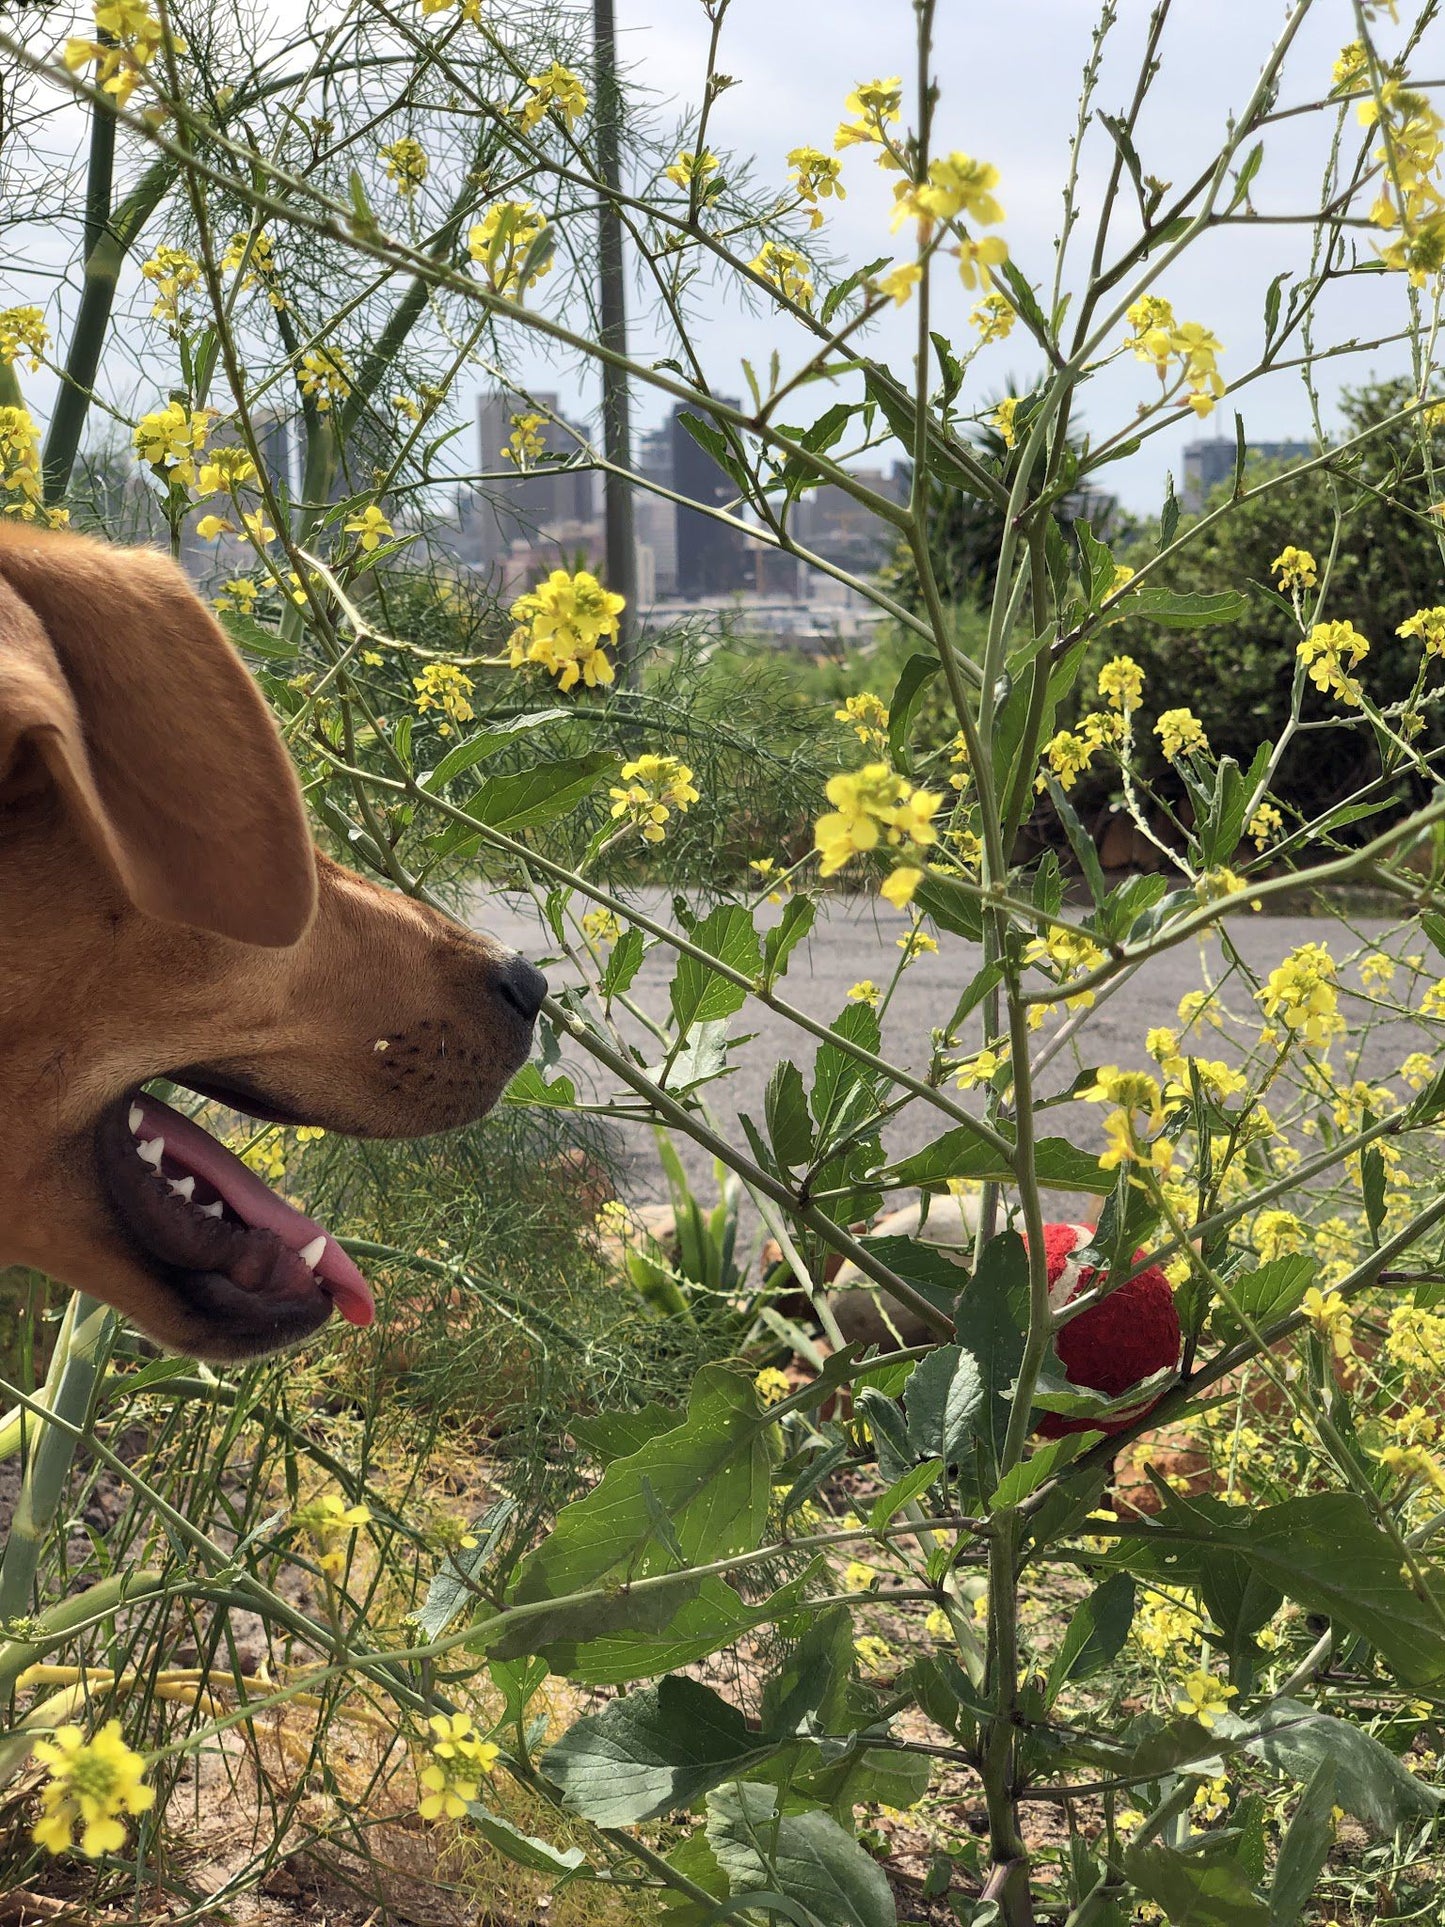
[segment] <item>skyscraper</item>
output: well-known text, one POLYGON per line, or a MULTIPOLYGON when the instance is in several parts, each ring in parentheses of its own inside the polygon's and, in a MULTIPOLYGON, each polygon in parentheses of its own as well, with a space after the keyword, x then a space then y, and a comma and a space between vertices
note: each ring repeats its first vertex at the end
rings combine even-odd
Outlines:
POLYGON ((507 555, 515 542, 531 543, 541 534, 565 524, 589 524, 596 516, 595 474, 589 469, 560 471, 549 465, 525 474, 517 470, 507 454, 515 416, 543 412, 547 417, 535 430, 552 462, 584 456, 591 442, 586 429, 561 419, 557 394, 537 393, 534 407, 523 396, 507 391, 495 391, 478 398, 479 466, 483 473, 495 478, 481 485, 480 522, 481 561, 488 562, 507 555))
MULTIPOLYGON (((676 578, 678 594, 689 597, 725 594, 751 587, 751 573, 744 534, 696 511, 679 505, 676 512, 676 578)), ((670 421, 673 488, 688 500, 711 506, 725 506, 737 496, 736 484, 689 432, 680 417, 685 413, 701 414, 698 409, 674 406, 670 421)), ((736 407, 738 402, 725 400, 725 405, 736 407)))

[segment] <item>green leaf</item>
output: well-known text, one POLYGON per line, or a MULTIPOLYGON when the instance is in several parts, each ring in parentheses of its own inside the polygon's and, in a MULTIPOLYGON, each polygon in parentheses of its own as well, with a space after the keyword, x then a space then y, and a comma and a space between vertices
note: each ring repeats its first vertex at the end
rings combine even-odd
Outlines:
POLYGON ((767 931, 763 939, 764 979, 770 987, 775 979, 786 972, 792 951, 811 929, 815 918, 815 904, 809 897, 791 897, 784 906, 779 922, 767 931))
POLYGON ((1433 1605, 1418 1598, 1400 1572, 1400 1558, 1391 1541, 1377 1529, 1362 1500, 1349 1493, 1323 1493, 1304 1496, 1253 1512, 1171 1493, 1153 1531, 1134 1541, 1124 1561, 1137 1571, 1133 1553, 1142 1552, 1150 1569, 1174 1582, 1201 1583, 1215 1560, 1236 1552, 1262 1579, 1309 1610, 1324 1614, 1368 1640, 1405 1683, 1425 1685, 1445 1675, 1445 1633, 1433 1605))
POLYGON ((463 1609, 477 1604, 476 1580, 499 1548, 504 1527, 516 1509, 516 1501, 507 1496, 494 1503, 477 1523, 473 1531, 477 1544, 450 1554, 431 1581, 423 1604, 411 1617, 427 1641, 437 1640, 463 1609))
POLYGON ((1082 1682, 1109 1667, 1123 1647, 1133 1621, 1135 1609, 1135 1585, 1129 1573, 1117 1572, 1104 1579, 1073 1613, 1048 1674, 1045 1690, 1045 1702, 1051 1705, 1064 1684, 1071 1679, 1082 1682))
POLYGON ((889 704, 889 743, 891 758, 895 766, 905 774, 911 774, 909 744, 914 716, 929 685, 940 672, 941 664, 935 652, 919 652, 909 657, 898 677, 889 704))
POLYGON ((761 1711, 763 1729, 776 1736, 791 1735, 805 1729, 831 1731, 846 1720, 850 1680, 854 1662, 852 1616, 848 1607, 839 1604, 809 1616, 802 1635, 763 1682, 761 1711))
MULTIPOLYGON (((596 1488, 563 1510, 550 1534, 522 1565, 509 1603, 518 1605, 566 1598, 596 1588, 620 1588, 635 1580, 676 1570, 674 1557, 658 1538, 643 1482, 666 1513, 685 1560, 703 1564, 759 1545, 769 1502, 769 1420, 759 1404, 750 1377, 710 1364, 694 1377, 685 1422, 650 1439, 639 1451, 610 1465, 596 1488)), ((542 1650, 536 1645, 509 1646, 500 1650, 542 1650)), ((587 1607, 583 1607, 577 1630, 585 1632, 587 1607)), ((532 1639, 523 1623, 517 1635, 532 1639)))
POLYGON ((1411 1773, 1398 1757, 1359 1726, 1319 1713, 1304 1703, 1280 1697, 1271 1703, 1254 1723, 1260 1735, 1245 1748, 1278 1771, 1298 1780, 1310 1780, 1324 1763, 1332 1766, 1334 1783, 1332 1799, 1373 1832, 1388 1837, 1396 1828, 1439 1813, 1442 1795, 1411 1773))
POLYGON ((685 1676, 667 1675, 654 1686, 642 1688, 578 1720, 542 1757, 542 1770, 561 1790, 564 1807, 600 1826, 631 1826, 686 1806, 773 1749, 749 1728, 742 1713, 706 1686, 685 1676))
POLYGON ((983 1395, 973 1419, 986 1451, 989 1483, 996 1481, 995 1465, 1004 1445, 1011 1408, 1010 1388, 1017 1376, 1023 1358, 1024 1340, 1016 1309, 1028 1300, 1028 1256, 1022 1240, 1015 1231, 1004 1231, 986 1244, 972 1278, 960 1295, 955 1312, 955 1330, 961 1348, 973 1359, 983 1395))
POLYGON ((989 1500, 990 1512, 1016 1506, 1069 1464, 1074 1458, 1094 1444, 1103 1434, 1088 1432, 1069 1434, 1055 1440, 1035 1446, 1029 1458, 1018 1463, 1001 1480, 989 1500))
POLYGON ((703 448, 745 494, 751 489, 752 483, 747 470, 736 454, 733 444, 718 426, 689 411, 680 411, 675 419, 690 437, 703 448))
MULTIPOLYGON (((1227 1280, 1231 1294, 1241 1311, 1257 1325, 1268 1326, 1289 1315, 1299 1306, 1317 1271, 1316 1260, 1307 1254, 1292 1254, 1266 1262, 1257 1268, 1227 1280)), ((1243 1330, 1227 1307, 1221 1306, 1215 1310, 1213 1323, 1222 1336, 1231 1336, 1243 1330)))
POLYGON ((681 1421, 678 1410, 653 1400, 641 1410, 614 1412, 570 1420, 568 1426, 575 1440, 585 1453, 604 1467, 616 1459, 631 1456, 656 1436, 676 1428, 681 1421))
POLYGON ((605 1602, 606 1610, 579 1614, 560 1635, 539 1646, 551 1671, 576 1683, 596 1687, 626 1684, 689 1666, 737 1642, 758 1627, 799 1611, 805 1592, 816 1583, 816 1562, 802 1578, 792 1581, 758 1603, 747 1603, 720 1578, 712 1577, 665 1590, 671 1606, 646 1625, 640 1612, 626 1613, 626 1594, 605 1602))
POLYGON ((1097 607, 1114 584, 1115 562, 1111 549, 1095 538, 1088 523, 1081 520, 1072 525, 1079 551, 1080 575, 1090 608, 1097 607))
POLYGON ((1144 587, 1129 597, 1128 609, 1131 616, 1143 616, 1163 627, 1183 630, 1198 629, 1240 620, 1248 613, 1249 600, 1242 592, 1188 593, 1144 587))
POLYGON ((799 1906, 824 1927, 896 1927, 897 1916, 889 1883, 881 1868, 837 1822, 820 1810, 780 1814, 775 1788, 739 1782, 708 1794, 706 1831, 708 1843, 727 1876, 732 1896, 773 1891, 799 1906))
POLYGON ((642 931, 634 926, 624 929, 618 937, 602 974, 601 985, 604 997, 609 999, 624 994, 635 978, 644 956, 644 939, 642 931))
POLYGON ((588 1867, 586 1856, 580 1848, 557 1849, 544 1840, 524 1833, 508 1820, 491 1812, 478 1802, 468 1802, 467 1815, 485 1839, 507 1859, 513 1863, 551 1876, 569 1875, 576 1877, 580 1869, 588 1867))
POLYGON ((764 1115, 772 1148, 781 1169, 803 1164, 811 1157, 814 1139, 812 1123, 801 1073, 791 1060, 782 1059, 777 1064, 767 1086, 764 1102, 764 1115))
POLYGON ((507 1086, 503 1100, 510 1105, 567 1109, 574 1107, 577 1101, 575 1085, 570 1077, 561 1074, 549 1084, 537 1062, 531 1061, 524 1065, 507 1086))
POLYGON ((1271 1927, 1295 1927, 1316 1885, 1334 1840, 1335 1763, 1328 1755, 1319 1761, 1280 1845, 1270 1896, 1271 1927))
MULTIPOLYGON (((574 758, 554 760, 525 771, 486 779, 464 807, 467 815, 493 829, 507 834, 551 821, 572 810, 618 771, 618 759, 609 752, 598 751, 574 758)), ((439 855, 456 853, 474 840, 474 834, 465 823, 453 822, 432 841, 439 855)))
POLYGON ((897 1513, 931 1487, 943 1472, 945 1463, 940 1459, 929 1459, 895 1481, 874 1503, 869 1513, 869 1525, 875 1531, 879 1531, 890 1523, 897 1513))
MULTIPOLYGON (((957 1126, 884 1173, 890 1186, 942 1189, 954 1178, 1010 1181, 1013 1175, 1007 1160, 966 1126, 957 1126)), ((1042 1138, 1035 1145, 1034 1169, 1040 1185, 1053 1189, 1107 1194, 1114 1189, 1114 1173, 1101 1168, 1096 1158, 1060 1138, 1042 1138)))
MULTIPOLYGON (((745 989, 720 975, 701 960, 687 954, 680 956, 670 989, 672 1012, 681 1032, 686 1033, 694 1024, 723 1019, 739 1010, 747 998, 745 989)), ((748 910, 737 903, 720 905, 692 927, 690 941, 729 968, 751 979, 762 973, 762 956, 758 937, 748 910)))
POLYGON ((236 610, 219 611, 218 618, 232 643, 247 653, 269 660, 293 660, 297 653, 296 644, 264 626, 253 617, 236 610))
POLYGON ((1130 1850, 1125 1859, 1125 1871, 1143 1895, 1162 1909, 1170 1927, 1269 1927, 1269 1910, 1253 1891, 1244 1870, 1233 1861, 1183 1853, 1158 1844, 1130 1850))
POLYGON ((505 723, 484 728, 450 748, 435 766, 419 777, 420 787, 435 794, 456 777, 521 736, 552 722, 572 720, 574 712, 559 708, 533 712, 505 723))
MULTIPOLYGON (((874 1074, 850 1054, 829 1043, 823 1043, 815 1054, 814 1075, 810 1101, 821 1142, 837 1134, 847 1104, 861 1093, 867 1099, 874 1089, 874 1074)), ((875 1054, 879 1051, 881 1038, 877 1014, 863 1004, 849 1004, 829 1027, 834 1033, 875 1054)))

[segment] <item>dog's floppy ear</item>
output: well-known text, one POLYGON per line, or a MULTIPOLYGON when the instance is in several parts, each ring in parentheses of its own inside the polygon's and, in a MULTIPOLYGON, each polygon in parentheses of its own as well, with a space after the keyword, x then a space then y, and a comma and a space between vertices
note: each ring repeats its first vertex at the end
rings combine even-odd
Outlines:
POLYGON ((317 903, 315 856, 294 771, 261 696, 223 632, 170 560, 152 551, 112 548, 82 538, 43 534, 0 524, 0 780, 39 762, 64 795, 83 831, 142 912, 251 944, 285 948, 304 934, 317 903))

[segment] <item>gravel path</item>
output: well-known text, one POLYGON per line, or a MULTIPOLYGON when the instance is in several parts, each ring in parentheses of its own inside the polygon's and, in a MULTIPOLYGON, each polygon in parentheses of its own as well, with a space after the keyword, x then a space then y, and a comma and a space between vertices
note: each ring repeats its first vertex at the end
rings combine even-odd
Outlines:
MULTIPOLYGON (((852 896, 822 905, 812 937, 795 952, 780 994, 813 1017, 830 1022, 846 1004, 848 988, 863 977, 885 985, 898 959, 897 942, 908 920, 885 903, 852 896)), ((1142 1046, 1151 1026, 1176 1024, 1180 998, 1224 977, 1220 943, 1189 940, 1151 960, 1095 1009, 1083 1034, 1087 1063, 1152 1068, 1142 1046)), ((884 1054, 916 1071, 927 1066, 930 1027, 944 1021, 979 957, 976 947, 952 940, 941 954, 920 956, 906 969, 883 1023, 884 1054)), ((739 1111, 761 1121, 764 1088, 780 1055, 793 1055, 809 1083, 815 1045, 777 1014, 751 1001, 733 1020, 735 1071, 706 1090, 727 1136, 733 1138, 739 1111)), ((1378 918, 1356 919, 1350 932, 1321 919, 1248 914, 1231 920, 1233 939, 1248 964, 1263 975, 1294 948, 1308 941, 1328 941, 1336 959, 1348 956, 1358 941, 1380 942, 1391 953, 1424 955, 1424 982, 1432 982, 1442 965, 1420 931, 1391 932, 1378 918)), ((576 980, 571 964, 546 962, 557 953, 530 902, 490 898, 477 905, 471 921, 546 965, 555 988, 576 980)), ((1358 1075, 1381 1079, 1396 1070, 1406 1052, 1430 1045, 1403 1019, 1383 1022, 1365 1038, 1358 1075)), ((662 1179, 649 1133, 639 1127, 624 1147, 626 1189, 635 1202, 662 1195, 662 1179)), ((919 1148, 946 1122, 919 1103, 906 1109, 885 1131, 885 1147, 895 1156, 919 1148)), ((637 1002, 652 1015, 666 1014, 672 957, 660 947, 649 956, 633 987, 637 1002)), ((1049 1111, 1044 1130, 1084 1145, 1100 1142, 1098 1107, 1073 1102, 1049 1111)), ((1068 1048, 1057 1055, 1039 1080, 1044 1095, 1068 1088, 1082 1064, 1068 1048)), ((691 1180, 712 1196, 711 1159, 688 1139, 677 1146, 691 1180)), ((569 1050, 568 1063, 582 1089, 604 1098, 609 1092, 607 1073, 569 1050)), ((1238 1013, 1250 1008, 1251 989, 1236 975, 1222 982, 1224 1004, 1238 1013)), ((668 900, 661 891, 638 895, 638 907, 670 924, 668 900)), ((1200 1055, 1233 1057, 1228 1038, 1213 1030, 1196 1048, 1200 1055)), ((1354 1025, 1368 1006, 1348 998, 1343 1006, 1354 1025)), ((1358 983, 1357 972, 1345 971, 1345 984, 1358 983)))

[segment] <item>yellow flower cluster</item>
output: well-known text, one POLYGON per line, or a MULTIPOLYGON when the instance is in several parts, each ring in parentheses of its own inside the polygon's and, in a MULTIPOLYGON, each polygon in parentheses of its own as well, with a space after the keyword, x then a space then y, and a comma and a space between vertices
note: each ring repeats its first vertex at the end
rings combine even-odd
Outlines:
POLYGON ((447 12, 455 5, 462 20, 478 26, 482 25, 481 0, 421 0, 421 11, 424 18, 447 12))
POLYGON ((1386 80, 1378 93, 1358 103, 1357 116, 1362 127, 1379 126, 1383 141, 1373 156, 1382 168, 1383 182, 1370 211, 1370 221, 1387 232, 1399 228, 1401 235, 1380 253, 1385 267, 1406 272, 1412 284, 1419 287, 1445 266, 1445 205, 1438 178, 1445 125, 1424 94, 1409 88, 1396 76, 1386 80))
POLYGON ((33 1752, 50 1773, 41 1793, 41 1815, 31 1832, 33 1841, 54 1856, 71 1849, 77 1827, 81 1828, 80 1851, 91 1859, 122 1849, 127 1832, 121 1815, 139 1815, 154 1806, 154 1789, 144 1784, 145 1760, 125 1744, 119 1720, 110 1720, 88 1740, 80 1728, 67 1724, 57 1728, 51 1741, 38 1741, 33 1752))
POLYGON ((1292 545, 1287 545, 1270 566, 1276 576, 1282 589, 1291 591, 1316 587, 1318 577, 1318 564, 1310 552, 1292 545))
POLYGON ((172 401, 162 409, 143 415, 135 425, 132 438, 134 447, 141 459, 166 483, 193 486, 197 480, 196 457, 204 447, 209 431, 211 417, 206 410, 190 411, 179 401, 172 401))
POLYGON ((902 96, 902 79, 896 76, 862 83, 846 98, 844 112, 853 117, 840 122, 835 134, 835 151, 841 151, 853 145, 877 145, 885 149, 879 157, 880 165, 897 166, 888 150, 889 142, 888 127, 899 120, 902 96))
POLYGON ((809 262, 800 251, 789 244, 768 240, 748 265, 754 272, 773 284, 785 299, 805 309, 811 306, 815 291, 809 262))
POLYGON ((254 613, 259 592, 258 585, 246 576, 225 580, 212 605, 218 610, 250 615, 254 613))
POLYGON ((1161 1175, 1168 1175, 1175 1149, 1169 1140, 1158 1136, 1150 1143, 1141 1133, 1134 1120, 1142 1118, 1145 1132, 1159 1133, 1165 1121, 1164 1099, 1158 1081, 1146 1073, 1122 1070, 1111 1064, 1099 1069, 1094 1083, 1080 1094, 1086 1101, 1110 1103, 1116 1107, 1103 1121, 1107 1147, 1099 1159, 1102 1167, 1113 1170, 1124 1164, 1149 1164, 1161 1175))
POLYGON ((1336 965, 1327 945, 1311 941, 1294 950, 1270 972, 1264 986, 1255 994, 1267 1018, 1282 1022, 1292 1039, 1301 1039, 1312 1048, 1323 1049, 1345 1029, 1345 1020, 1339 1012, 1336 965))
POLYGON ((1402 638, 1415 638, 1421 641, 1426 657, 1445 658, 1445 606, 1438 606, 1419 610, 1397 627, 1396 634, 1402 638))
POLYGON ((1438 1495, 1445 1495, 1445 1472, 1423 1443, 1385 1446, 1380 1453, 1380 1461, 1387 1468, 1408 1479, 1424 1479, 1438 1495))
POLYGON ((615 913, 606 907, 598 906, 587 912, 581 917, 581 928, 588 939, 594 943, 607 944, 615 943, 621 933, 621 924, 615 913))
POLYGON ((860 742, 867 747, 875 747, 880 750, 886 748, 889 719, 889 709, 877 695, 865 691, 846 698, 842 706, 833 712, 835 720, 852 726, 860 742))
POLYGON ((141 274, 157 291, 151 312, 152 317, 178 329, 188 325, 190 315, 182 306, 182 297, 199 286, 202 272, 200 263, 184 249, 161 245, 141 265, 141 274))
POLYGON ((1349 90, 1359 83, 1367 73, 1367 56, 1363 41, 1354 41, 1343 46, 1332 67, 1332 81, 1334 90, 1349 90))
POLYGON ((1100 669, 1097 680, 1098 692, 1114 710, 1124 714, 1137 707, 1141 700, 1144 686, 1144 673, 1132 657, 1124 655, 1113 658, 1100 669))
POLYGON ((1021 397, 1007 396, 1000 402, 989 417, 990 422, 1008 450, 1014 448, 1016 441, 1015 418, 1021 397))
MULTIPOLYGON (((1024 951, 1024 961, 1048 970, 1059 983, 1066 983, 1073 975, 1090 972, 1104 961, 1104 951, 1087 935, 1052 925, 1047 934, 1030 940, 1024 951)), ((1094 1001, 1094 993, 1089 989, 1067 999, 1069 1009, 1088 1008, 1094 1001)))
POLYGON ((784 1372, 774 1367, 767 1367, 757 1372, 753 1381, 754 1389, 761 1405, 766 1409, 788 1397, 793 1388, 784 1372))
POLYGON ((98 0, 93 13, 97 30, 108 37, 104 42, 71 37, 64 46, 63 61, 68 70, 75 73, 95 62, 97 85, 114 99, 117 107, 125 107, 164 42, 164 28, 143 0, 98 0))
POLYGON ((1332 693, 1347 705, 1358 706, 1361 699, 1361 686, 1349 673, 1369 654, 1369 641, 1347 619, 1315 624, 1297 646, 1297 655, 1308 667, 1309 680, 1323 693, 1332 693))
POLYGON ((520 469, 524 469, 546 454, 546 443, 541 431, 547 418, 538 413, 512 414, 510 421, 512 431, 507 444, 501 451, 501 458, 512 462, 520 469))
POLYGON ((706 149, 700 153, 684 149, 664 171, 665 177, 681 190, 690 191, 695 180, 700 184, 705 197, 721 189, 722 183, 719 174, 721 164, 717 155, 706 149))
POLYGON ((1340 1293, 1333 1289, 1322 1291, 1317 1286, 1310 1286, 1301 1302, 1301 1311, 1339 1359, 1348 1356, 1352 1348, 1353 1320, 1348 1304, 1340 1293))
POLYGON ((313 400, 318 412, 328 412, 337 401, 344 401, 352 391, 352 376, 348 360, 338 348, 325 347, 305 353, 300 359, 297 372, 298 383, 304 395, 313 400))
POLYGON ((1194 1672, 1184 1679, 1181 1696, 1176 1702, 1176 1710, 1191 1716, 1207 1729, 1211 1729, 1218 1714, 1228 1709, 1228 1702, 1238 1695, 1238 1689, 1228 1685, 1203 1672, 1194 1672))
POLYGON ((1186 706, 1163 711, 1155 724, 1155 733, 1159 737, 1164 756, 1172 760, 1185 753, 1207 754, 1209 746, 1203 726, 1186 706))
POLYGON ((699 793, 693 785, 693 771, 674 756, 648 753, 624 764, 621 771, 622 785, 610 787, 612 801, 611 816, 639 828, 643 839, 652 845, 663 842, 673 807, 685 814, 693 801, 699 800, 699 793))
POLYGON ((359 548, 366 553, 375 553, 382 541, 391 539, 395 532, 393 526, 380 508, 374 503, 368 505, 365 509, 347 519, 344 525, 345 532, 357 535, 359 548))
POLYGON ((318 1547, 317 1565, 330 1577, 339 1577, 346 1566, 346 1552, 342 1542, 349 1543, 356 1531, 371 1522, 372 1514, 364 1504, 347 1505, 344 1499, 336 1493, 325 1493, 295 1509, 294 1523, 310 1535, 318 1547))
POLYGON ((883 896, 900 908, 910 902, 923 873, 927 848, 938 841, 933 821, 943 799, 937 795, 917 788, 882 762, 873 762, 854 772, 839 773, 829 780, 825 794, 835 809, 819 818, 815 827, 815 847, 821 855, 821 876, 832 877, 854 856, 882 848, 897 852, 891 872, 880 887, 883 896))
POLYGON ((464 1817, 468 1803, 477 1799, 482 1777, 491 1774, 501 1751, 495 1743, 481 1740, 476 1734, 470 1714, 434 1715, 428 1722, 432 1735, 429 1761, 418 1776, 424 1792, 417 1811, 424 1820, 464 1817))
POLYGON ((495 204, 468 234, 468 250, 471 258, 485 268, 490 286, 496 294, 515 297, 531 289, 539 279, 552 271, 552 255, 533 253, 547 228, 546 217, 530 202, 506 201, 495 204))
POLYGON ((1284 1209, 1267 1209, 1257 1214, 1251 1229, 1255 1249, 1260 1258, 1266 1262, 1303 1251, 1307 1235, 1305 1224, 1294 1214, 1284 1209))
POLYGON ((881 999, 881 988, 869 978, 857 981, 848 989, 847 996, 849 1001, 860 1003, 872 1009, 876 1009, 881 999))
POLYGON ((1199 418, 1207 416, 1227 388, 1216 367, 1223 346, 1202 323, 1177 321, 1170 303, 1160 296, 1143 296, 1126 311, 1133 332, 1124 345, 1133 348, 1136 358, 1153 364, 1162 383, 1167 379, 1170 361, 1177 361, 1177 380, 1189 390, 1184 402, 1199 418))
POLYGON ((1150 1590, 1140 1605, 1131 1632, 1138 1643, 1150 1657, 1162 1660, 1175 1658, 1179 1649, 1198 1640, 1203 1625, 1188 1590, 1160 1587, 1150 1590))
POLYGON ((841 161, 812 146, 801 146, 790 150, 786 157, 788 166, 794 170, 794 187, 800 201, 811 208, 810 225, 815 229, 822 224, 824 217, 820 202, 827 198, 846 199, 846 192, 841 183, 841 161))
POLYGON ((270 236, 263 229, 253 233, 237 232, 233 234, 220 263, 223 272, 244 274, 241 284, 242 291, 247 291, 259 283, 265 288, 270 306, 278 312, 284 310, 287 304, 276 283, 277 268, 270 236))
POLYGON ((1445 1370, 1445 1316, 1409 1305, 1394 1308, 1389 1317, 1385 1350, 1390 1361, 1436 1384, 1445 1370))
POLYGON ((468 699, 474 691, 474 682, 453 664, 429 663, 413 681, 415 706, 420 715, 435 710, 445 719, 438 724, 438 734, 444 737, 451 735, 451 723, 463 723, 473 719, 475 713, 468 699))
POLYGON ((560 690, 570 691, 580 679, 588 689, 613 682, 614 671, 603 644, 616 639, 625 598, 606 590, 593 574, 583 569, 571 574, 561 569, 552 571, 546 581, 514 602, 509 613, 517 626, 509 641, 509 662, 514 668, 533 661, 557 677, 560 690))
POLYGON ((413 194, 425 181, 429 166, 428 157, 419 142, 411 137, 402 137, 380 147, 379 154, 384 163, 387 177, 404 197, 413 194))
POLYGON ((1017 317, 1016 311, 1006 297, 993 291, 970 312, 969 323, 979 331, 980 345, 1007 339, 1017 317))
POLYGON ((0 486, 15 499, 5 504, 5 512, 29 520, 33 520, 43 499, 39 431, 28 410, 22 406, 2 406, 0 410, 0 486))
POLYGON ((576 123, 587 110, 588 97, 579 75, 555 60, 541 73, 528 76, 527 85, 530 91, 520 110, 521 123, 528 132, 535 128, 550 111, 555 111, 569 127, 576 123))
POLYGON ((18 306, 0 311, 0 364, 11 367, 21 354, 27 355, 30 371, 36 372, 51 338, 40 307, 18 306))
POLYGON ((1247 831, 1259 850, 1263 851, 1269 841, 1283 832, 1284 824, 1280 811, 1273 805, 1266 802, 1259 805, 1252 814, 1247 825, 1247 831))

